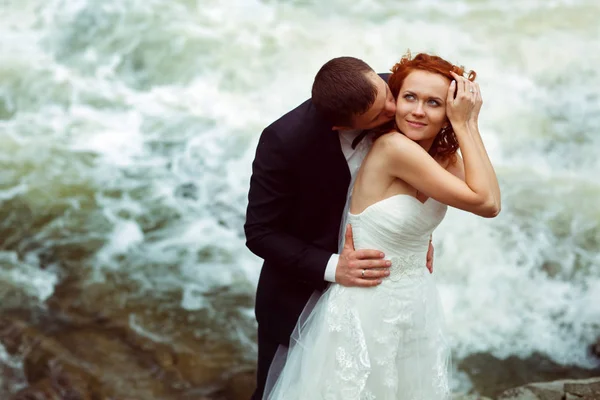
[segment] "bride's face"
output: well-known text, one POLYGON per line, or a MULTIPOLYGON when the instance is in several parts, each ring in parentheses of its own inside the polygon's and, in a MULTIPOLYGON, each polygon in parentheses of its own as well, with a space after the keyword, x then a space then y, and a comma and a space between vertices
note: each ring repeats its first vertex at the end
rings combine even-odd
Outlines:
POLYGON ((418 142, 432 142, 435 137, 448 122, 446 115, 446 101, 450 80, 438 74, 420 70, 415 70, 406 77, 399 92, 397 100, 395 120, 399 130, 412 140, 418 142))

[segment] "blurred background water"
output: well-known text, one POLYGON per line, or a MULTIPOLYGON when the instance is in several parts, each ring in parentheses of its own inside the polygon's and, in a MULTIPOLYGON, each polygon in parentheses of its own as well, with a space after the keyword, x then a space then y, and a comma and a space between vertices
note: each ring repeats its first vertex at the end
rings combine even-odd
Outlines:
POLYGON ((485 102, 480 121, 483 136, 500 179, 503 192, 503 213, 489 221, 454 209, 433 236, 436 249, 435 269, 449 324, 457 370, 455 389, 487 393, 532 377, 565 377, 600 366, 588 348, 600 335, 600 22, 600 3, 594 0, 452 0, 327 0, 1 0, 0 5, 0 371, 0 398, 7 398, 42 376, 36 365, 52 370, 57 358, 64 372, 69 364, 99 380, 98 388, 143 399, 192 398, 184 396, 223 396, 222 378, 252 366, 256 355, 253 298, 261 262, 244 247, 243 226, 251 164, 259 134, 265 126, 308 97, 315 72, 328 59, 345 54, 362 58, 378 72, 386 72, 407 50, 432 52, 477 71, 485 102), (98 378, 93 371, 119 365, 107 378, 98 378), (164 382, 161 388, 132 384, 146 379, 164 382), (42 347, 44 356, 31 357, 33 349, 42 347), (520 368, 527 378, 510 372, 520 368))

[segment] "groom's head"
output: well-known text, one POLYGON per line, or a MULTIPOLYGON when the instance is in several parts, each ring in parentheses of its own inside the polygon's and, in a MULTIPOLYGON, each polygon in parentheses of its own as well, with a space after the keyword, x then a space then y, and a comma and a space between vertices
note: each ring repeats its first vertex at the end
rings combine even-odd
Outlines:
POLYGON ((351 57, 339 57, 331 60, 322 66, 315 78, 312 89, 312 101, 320 115, 329 121, 335 130, 354 129, 368 129, 376 127, 388 122, 394 118, 396 109, 395 100, 386 82, 380 77, 362 60, 351 57))

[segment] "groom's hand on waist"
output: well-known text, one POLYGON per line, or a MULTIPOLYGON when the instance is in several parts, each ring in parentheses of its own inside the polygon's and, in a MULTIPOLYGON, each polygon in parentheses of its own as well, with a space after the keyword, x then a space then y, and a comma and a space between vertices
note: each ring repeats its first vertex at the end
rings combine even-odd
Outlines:
POLYGON ((430 238, 428 250, 426 257, 426 266, 430 273, 433 273, 433 267, 434 249, 432 244, 432 240, 430 238))
POLYGON ((371 287, 378 285, 382 282, 382 278, 389 276, 389 268, 392 262, 384 259, 385 255, 381 251, 364 249, 359 250, 355 250, 354 247, 351 224, 346 229, 344 247, 339 257, 335 275, 336 283, 346 286, 371 287))

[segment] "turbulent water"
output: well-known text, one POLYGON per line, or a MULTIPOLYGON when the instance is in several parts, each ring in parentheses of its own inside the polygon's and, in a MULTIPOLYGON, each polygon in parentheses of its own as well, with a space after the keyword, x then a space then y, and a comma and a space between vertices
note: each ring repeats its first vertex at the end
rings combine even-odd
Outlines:
MULTIPOLYGON (((341 54, 364 58, 376 71, 385 72, 408 50, 433 52, 477 72, 484 98, 480 127, 503 188, 503 212, 491 221, 453 209, 433 237, 436 248, 435 268, 448 319, 457 361, 476 353, 488 353, 498 358, 542 354, 557 363, 589 368, 598 364, 586 350, 600 334, 600 201, 600 4, 595 0, 476 1, 392 0, 263 0, 0 0, 0 306, 0 310, 18 307, 40 308, 66 276, 77 275, 89 282, 124 283, 133 290, 123 296, 152 299, 168 308, 208 317, 192 326, 197 338, 221 330, 254 358, 254 324, 250 303, 234 299, 252 298, 261 262, 244 247, 243 225, 251 163, 259 134, 266 125, 308 97, 313 76, 325 61, 341 54), (216 294, 226 289, 233 301, 216 294)), ((147 323, 141 318, 131 318, 137 332, 166 340, 176 334, 173 327, 147 323)), ((1 368, 20 376, 21 362, 0 347, 1 368)), ((1 387, 18 388, 18 379, 1 387)))

